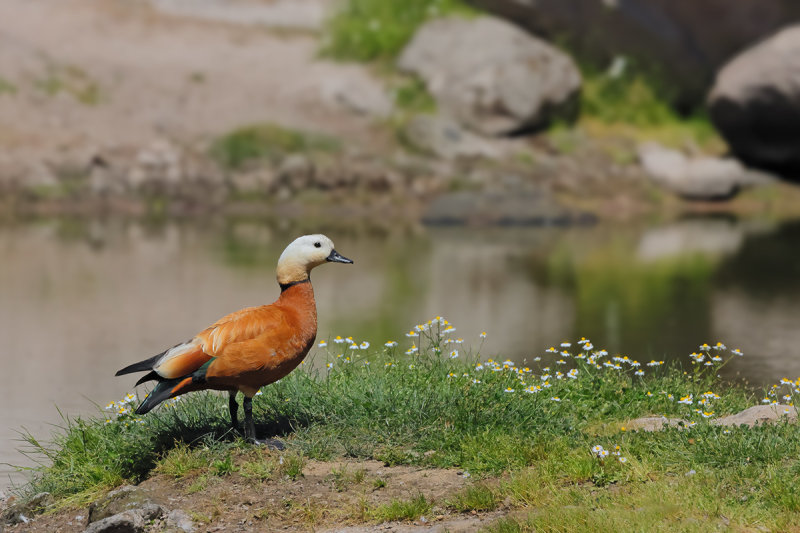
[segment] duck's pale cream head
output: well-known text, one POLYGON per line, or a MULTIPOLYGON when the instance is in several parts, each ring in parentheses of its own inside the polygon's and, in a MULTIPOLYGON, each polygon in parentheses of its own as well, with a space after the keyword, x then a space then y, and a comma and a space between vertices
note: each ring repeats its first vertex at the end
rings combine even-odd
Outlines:
POLYGON ((298 238, 288 245, 279 258, 277 268, 277 279, 279 284, 287 284, 308 279, 311 269, 326 262, 354 263, 353 261, 342 256, 334 249, 333 243, 327 236, 320 234, 306 235, 298 238))

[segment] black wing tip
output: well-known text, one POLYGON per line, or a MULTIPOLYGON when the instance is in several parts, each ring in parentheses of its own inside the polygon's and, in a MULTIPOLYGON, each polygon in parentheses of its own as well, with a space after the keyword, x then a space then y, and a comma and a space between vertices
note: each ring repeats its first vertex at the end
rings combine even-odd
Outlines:
POLYGON ((131 373, 143 371, 151 370, 156 363, 166 352, 162 352, 152 357, 147 359, 130 365, 119 370, 115 374, 115 376, 119 376, 131 373))
POLYGON ((160 381, 165 380, 159 374, 154 371, 152 371, 147 374, 143 376, 135 383, 135 387, 140 385, 146 382, 155 380, 160 381))

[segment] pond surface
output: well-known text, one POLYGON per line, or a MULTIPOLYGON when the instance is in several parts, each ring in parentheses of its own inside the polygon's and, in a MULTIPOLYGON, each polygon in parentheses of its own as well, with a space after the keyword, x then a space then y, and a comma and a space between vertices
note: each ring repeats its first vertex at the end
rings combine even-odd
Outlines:
POLYGON ((274 276, 275 261, 286 244, 300 234, 320 231, 329 234, 342 254, 355 260, 355 265, 324 265, 313 272, 319 319, 318 339, 340 335, 379 344, 391 339, 407 344, 404 331, 438 314, 449 318, 465 341, 477 347, 480 331, 489 333, 481 353, 520 361, 541 354, 553 344, 586 335, 598 346, 642 360, 684 358, 701 343, 721 341, 746 353, 725 369, 728 377, 742 376, 757 387, 800 374, 800 222, 765 222, 720 217, 687 219, 651 226, 598 226, 575 228, 512 228, 388 227, 297 224, 234 219, 155 223, 118 219, 92 220, 54 219, 0 226, 0 391, 0 488, 22 479, 8 464, 32 464, 18 452, 22 427, 45 441, 60 417, 97 412, 97 407, 130 392, 136 376, 113 377, 116 370, 186 339, 226 313, 248 306, 272 302, 279 292, 274 276))

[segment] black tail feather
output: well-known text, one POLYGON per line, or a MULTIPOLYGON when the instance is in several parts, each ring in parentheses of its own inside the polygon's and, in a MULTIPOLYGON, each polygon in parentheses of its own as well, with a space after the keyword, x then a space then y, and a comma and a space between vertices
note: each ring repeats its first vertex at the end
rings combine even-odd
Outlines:
POLYGON ((138 386, 143 383, 154 380, 163 381, 165 378, 162 377, 154 371, 152 371, 143 376, 138 380, 134 386, 138 386))
POLYGON ((169 379, 165 379, 159 382, 136 410, 136 414, 145 414, 157 406, 157 405, 171 397, 173 388, 186 377, 179 377, 181 378, 169 379))
POLYGON ((130 365, 116 372, 115 376, 119 376, 131 373, 142 371, 151 370, 160 357, 162 357, 166 352, 166 351, 147 359, 130 365))

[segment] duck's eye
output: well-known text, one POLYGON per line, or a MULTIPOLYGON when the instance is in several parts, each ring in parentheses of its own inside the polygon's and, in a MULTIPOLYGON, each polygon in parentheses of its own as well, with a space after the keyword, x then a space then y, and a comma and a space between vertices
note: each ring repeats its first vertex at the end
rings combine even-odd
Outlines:
POLYGON ((314 245, 316 248, 320 248, 321 247, 321 243, 319 242, 315 242, 314 245))

